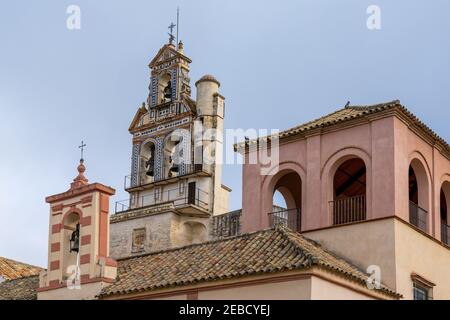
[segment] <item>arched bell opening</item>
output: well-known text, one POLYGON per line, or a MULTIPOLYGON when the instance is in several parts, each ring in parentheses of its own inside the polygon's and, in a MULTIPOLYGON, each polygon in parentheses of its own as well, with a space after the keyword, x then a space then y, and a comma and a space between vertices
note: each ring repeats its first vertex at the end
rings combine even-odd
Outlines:
POLYGON ((331 203, 333 218, 333 224, 336 225, 366 220, 367 212, 367 198, 366 175, 367 171, 365 163, 361 158, 351 158, 342 163, 335 172, 333 179, 333 200, 331 203))
POLYGON ((169 135, 166 139, 164 147, 164 164, 165 174, 166 178, 171 178, 180 175, 181 166, 183 162, 183 150, 182 145, 183 137, 175 131, 169 135))
POLYGON ((140 168, 141 168, 139 176, 140 180, 140 184, 145 184, 150 183, 154 180, 155 174, 155 143, 152 141, 148 141, 142 145, 141 149, 140 158, 140 168))
POLYGON ((62 229, 62 246, 61 250, 62 254, 62 269, 63 277, 66 278, 72 276, 76 269, 79 264, 80 240, 81 229, 80 222, 80 215, 76 212, 70 212, 64 219, 62 229))
POLYGON ((301 231, 301 218, 302 196, 302 181, 299 175, 295 172, 290 170, 280 175, 274 185, 272 193, 272 205, 273 211, 269 213, 270 225, 273 226, 280 224, 296 231, 301 231))
POLYGON ((172 88, 171 75, 168 73, 164 73, 166 74, 161 75, 158 80, 158 95, 160 103, 164 103, 169 102, 172 100, 172 88))

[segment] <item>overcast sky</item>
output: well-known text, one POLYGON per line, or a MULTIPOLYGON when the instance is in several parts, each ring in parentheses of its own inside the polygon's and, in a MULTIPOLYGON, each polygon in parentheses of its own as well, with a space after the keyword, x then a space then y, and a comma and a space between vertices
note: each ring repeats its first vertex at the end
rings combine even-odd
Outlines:
MULTIPOLYGON (((46 196, 65 191, 76 174, 79 151, 77 147, 83 138, 87 143, 86 155, 87 177, 118 189, 113 201, 125 199, 127 195, 123 190, 123 177, 130 172, 131 137, 127 129, 138 107, 147 98, 149 77, 148 63, 167 40, 167 25, 176 19, 176 6, 181 6, 180 37, 185 45, 185 53, 192 58, 191 72, 192 86, 202 74, 211 73, 222 83, 221 92, 226 98, 226 128, 288 128, 341 108, 349 100, 354 104, 371 104, 398 99, 446 140, 450 140, 449 112, 450 90, 449 0, 398 0, 394 1, 370 0, 214 1, 82 0, 76 1, 48 0, 32 1, 3 1, 0 5, 0 108, 1 112, 0 145, 2 150, 0 172, 0 255, 43 266, 47 264, 48 206, 44 200, 46 196), (66 8, 73 3, 81 8, 81 30, 68 30, 66 26, 66 8), (366 23, 368 6, 374 4, 381 8, 381 30, 368 30, 366 23)), ((231 205, 233 209, 241 207, 241 168, 236 164, 224 168, 224 183, 233 189, 231 205)))

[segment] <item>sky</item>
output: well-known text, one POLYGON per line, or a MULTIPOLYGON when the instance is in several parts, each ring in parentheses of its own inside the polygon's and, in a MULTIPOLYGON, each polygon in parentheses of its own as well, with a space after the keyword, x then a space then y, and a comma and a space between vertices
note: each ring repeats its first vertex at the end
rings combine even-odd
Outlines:
MULTIPOLYGON (((184 42, 185 54, 191 58, 191 85, 204 74, 213 74, 221 83, 221 94, 226 97, 226 128, 286 129, 339 109, 349 101, 355 105, 366 105, 398 99, 444 139, 450 141, 449 111, 450 99, 450 43, 448 39, 450 28, 450 2, 446 0, 345 0, 239 1, 235 0, 159 1, 137 0, 48 0, 32 1, 17 0, 0 2, 0 144, 2 152, 0 163, 0 255, 46 267, 49 207, 44 200, 46 196, 66 191, 76 174, 81 139, 86 142, 86 175, 90 180, 114 187, 118 191, 112 202, 128 198, 123 189, 123 179, 130 171, 131 137, 127 129, 137 109, 148 96, 149 72, 148 63, 167 40, 168 24, 176 20, 176 6, 181 8, 180 39, 184 42), (81 29, 69 30, 65 22, 69 16, 66 12, 69 5, 78 5, 81 11, 81 29), (368 29, 366 8, 376 4, 380 10, 380 29, 368 29)), ((224 165, 224 184, 232 188, 231 209, 241 208, 241 165, 224 165)))

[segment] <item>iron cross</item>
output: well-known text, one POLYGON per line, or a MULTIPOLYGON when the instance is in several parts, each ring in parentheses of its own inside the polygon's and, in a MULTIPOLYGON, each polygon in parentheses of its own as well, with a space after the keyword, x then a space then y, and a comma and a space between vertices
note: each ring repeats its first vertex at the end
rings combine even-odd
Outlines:
POLYGON ((172 44, 175 38, 173 34, 173 30, 176 25, 172 22, 168 28, 169 30, 170 28, 169 39, 169 43, 172 44))
POLYGON ((84 147, 86 147, 86 145, 82 139, 81 144, 79 147, 81 150, 81 160, 83 160, 84 147))
POLYGON ((176 25, 172 22, 168 28, 169 30, 170 28, 170 33, 172 36, 173 32, 173 28, 174 29, 176 25))

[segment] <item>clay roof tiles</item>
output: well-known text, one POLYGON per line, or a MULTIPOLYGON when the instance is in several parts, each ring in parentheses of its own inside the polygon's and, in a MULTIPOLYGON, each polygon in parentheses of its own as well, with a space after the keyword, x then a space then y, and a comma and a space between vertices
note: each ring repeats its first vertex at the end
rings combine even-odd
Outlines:
MULTIPOLYGON (((335 125, 357 119, 361 119, 368 116, 376 114, 386 113, 390 111, 396 112, 404 116, 408 121, 416 126, 432 139, 441 144, 447 156, 450 158, 450 145, 405 107, 401 104, 399 100, 393 100, 395 101, 366 106, 354 106, 350 105, 324 116, 314 120, 286 130, 279 132, 277 136, 281 139, 291 136, 297 135, 301 135, 314 130, 318 130, 334 126, 335 125)), ((244 142, 235 145, 235 150, 242 150, 245 144, 244 142)), ((257 144, 257 139, 246 141, 246 144, 257 144)))
POLYGON ((35 275, 39 274, 43 269, 39 267, 27 264, 6 258, 0 257, 0 276, 7 280, 10 280, 23 277, 35 275))
POLYGON ((29 276, 12 280, 8 280, 0 283, 0 300, 37 300, 37 292, 36 290, 39 286, 39 278, 38 274, 33 276, 29 276))
MULTIPOLYGON (((226 279, 258 274, 307 269, 315 266, 336 273, 362 285, 366 285, 367 275, 357 268, 346 261, 325 250, 315 242, 306 238, 295 232, 283 227, 276 228, 214 241, 123 259, 118 261, 118 278, 115 283, 103 289, 100 297, 141 292, 186 285, 209 281, 226 279)), ((380 290, 387 294, 398 297, 394 291, 382 285, 380 290)))

